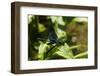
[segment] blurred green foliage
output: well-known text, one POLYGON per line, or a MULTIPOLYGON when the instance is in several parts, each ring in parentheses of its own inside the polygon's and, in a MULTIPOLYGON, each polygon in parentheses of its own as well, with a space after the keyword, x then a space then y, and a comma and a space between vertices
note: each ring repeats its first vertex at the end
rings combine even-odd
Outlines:
POLYGON ((28 59, 31 60, 44 60, 61 59, 67 59, 88 58, 87 49, 88 51, 87 43, 88 45, 87 41, 88 39, 88 35, 87 30, 88 32, 88 25, 87 27, 88 22, 88 18, 86 17, 78 17, 62 16, 51 16, 35 15, 28 15, 28 59), (50 43, 49 36, 50 31, 48 31, 49 27, 53 27, 53 29, 54 29, 57 36, 57 41, 59 41, 59 43, 52 44, 48 45, 49 41, 50 43))

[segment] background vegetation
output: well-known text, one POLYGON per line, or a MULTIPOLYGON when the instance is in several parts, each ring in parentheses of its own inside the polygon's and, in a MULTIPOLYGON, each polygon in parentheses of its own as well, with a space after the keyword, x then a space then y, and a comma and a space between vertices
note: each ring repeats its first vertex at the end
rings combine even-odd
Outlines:
POLYGON ((60 59, 72 59, 87 58, 88 56, 87 52, 88 48, 87 45, 88 43, 87 44, 88 37, 87 39, 88 35, 88 32, 87 34, 88 29, 87 24, 88 26, 88 18, 86 17, 77 17, 61 16, 50 16, 34 15, 28 15, 28 59, 31 60, 43 60, 60 59))

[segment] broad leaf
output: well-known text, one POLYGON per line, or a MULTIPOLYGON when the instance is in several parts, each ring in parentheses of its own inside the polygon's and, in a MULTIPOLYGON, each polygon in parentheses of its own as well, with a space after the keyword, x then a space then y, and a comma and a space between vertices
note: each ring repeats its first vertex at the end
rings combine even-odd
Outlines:
POLYGON ((39 45, 39 50, 38 57, 41 61, 42 60, 44 59, 44 55, 48 47, 48 46, 45 42, 45 44, 41 42, 40 47, 39 45))
POLYGON ((66 42, 65 44, 57 48, 60 50, 56 52, 57 54, 67 59, 74 58, 73 55, 72 50, 68 49, 70 48, 67 44, 66 42))

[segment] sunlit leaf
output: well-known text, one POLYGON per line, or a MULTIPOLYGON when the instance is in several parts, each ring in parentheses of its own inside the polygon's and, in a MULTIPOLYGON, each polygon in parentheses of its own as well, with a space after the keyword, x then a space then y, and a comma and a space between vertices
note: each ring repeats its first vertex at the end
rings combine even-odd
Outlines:
POLYGON ((68 49, 73 49, 78 48, 82 45, 75 45, 73 46, 72 46, 68 49))
POLYGON ((51 19, 53 23, 56 21, 57 21, 57 17, 55 16, 50 16, 51 19))
POLYGON ((58 28, 57 31, 58 38, 65 37, 66 36, 66 32, 58 28))
POLYGON ((74 20, 72 21, 79 22, 87 22, 89 20, 86 18, 74 18, 74 20))
POLYGON ((32 19, 36 18, 32 15, 28 15, 28 23, 31 23, 32 21, 32 19))
POLYGON ((64 26, 65 24, 65 22, 64 22, 62 17, 60 15, 60 18, 59 16, 57 20, 58 24, 59 24, 64 26))
POLYGON ((38 28, 39 32, 42 32, 46 30, 46 27, 42 24, 38 24, 38 28))
POLYGON ((71 50, 68 48, 70 48, 66 43, 62 46, 58 47, 59 51, 57 52, 56 53, 61 56, 67 59, 72 58, 73 58, 73 54, 71 50))
POLYGON ((84 56, 88 54, 87 51, 82 53, 81 53, 75 56, 74 57, 74 58, 78 58, 84 56))
POLYGON ((41 60, 45 59, 44 58, 44 54, 46 51, 48 47, 48 45, 41 42, 40 47, 39 45, 39 49, 38 58, 41 60))

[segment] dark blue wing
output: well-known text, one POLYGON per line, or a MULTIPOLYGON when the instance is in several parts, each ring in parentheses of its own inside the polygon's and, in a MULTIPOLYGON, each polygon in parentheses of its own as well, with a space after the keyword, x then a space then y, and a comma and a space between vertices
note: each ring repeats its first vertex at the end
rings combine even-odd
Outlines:
POLYGON ((47 44, 52 44, 57 43, 57 40, 58 38, 55 32, 53 27, 49 27, 49 37, 48 35, 49 39, 50 42, 47 44))

